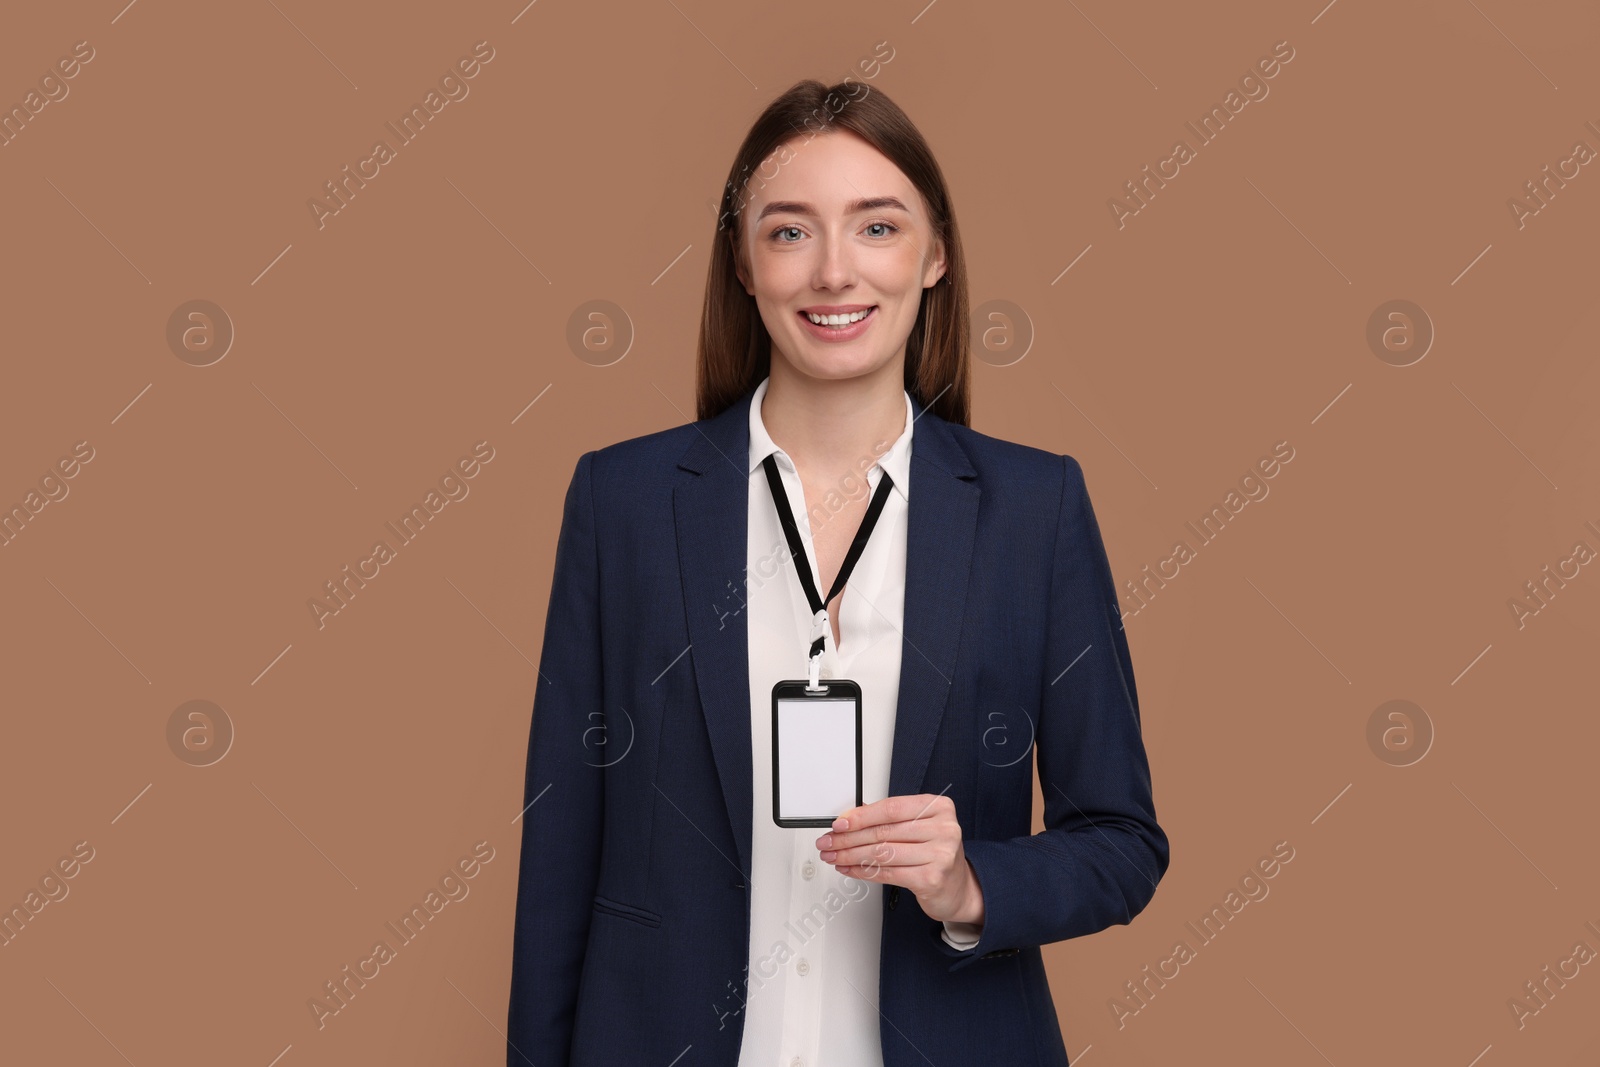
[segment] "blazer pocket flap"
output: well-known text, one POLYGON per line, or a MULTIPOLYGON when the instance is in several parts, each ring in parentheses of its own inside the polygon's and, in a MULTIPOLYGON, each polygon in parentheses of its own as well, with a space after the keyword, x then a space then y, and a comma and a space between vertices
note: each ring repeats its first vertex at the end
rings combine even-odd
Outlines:
POLYGON ((597 910, 639 923, 654 928, 661 924, 661 916, 657 913, 596 894, 593 899, 593 906, 597 910))

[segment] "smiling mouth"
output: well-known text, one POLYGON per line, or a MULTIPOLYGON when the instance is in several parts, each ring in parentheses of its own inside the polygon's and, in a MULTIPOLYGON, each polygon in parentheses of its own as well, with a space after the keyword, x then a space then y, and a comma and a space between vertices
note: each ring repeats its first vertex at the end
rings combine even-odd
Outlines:
POLYGON ((805 311, 796 312, 811 325, 822 329, 842 331, 867 320, 877 311, 877 305, 872 305, 864 311, 840 315, 814 315, 805 311))

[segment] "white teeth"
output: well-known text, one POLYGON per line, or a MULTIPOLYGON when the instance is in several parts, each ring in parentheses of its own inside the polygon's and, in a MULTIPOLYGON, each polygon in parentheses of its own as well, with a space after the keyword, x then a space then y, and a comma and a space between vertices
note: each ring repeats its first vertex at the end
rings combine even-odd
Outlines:
POLYGON ((815 324, 820 325, 839 326, 859 321, 867 316, 871 309, 843 315, 818 315, 807 312, 807 317, 815 324))

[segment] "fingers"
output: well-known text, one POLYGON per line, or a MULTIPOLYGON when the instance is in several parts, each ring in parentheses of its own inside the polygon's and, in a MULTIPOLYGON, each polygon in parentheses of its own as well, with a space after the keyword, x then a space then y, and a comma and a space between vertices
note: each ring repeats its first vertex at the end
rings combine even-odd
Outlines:
POLYGON ((834 823, 833 830, 852 832, 875 825, 937 817, 942 814, 954 815, 954 801, 944 794, 910 794, 890 797, 846 811, 834 823))
POLYGON ((847 867, 901 867, 926 866, 938 870, 953 869, 962 851, 958 841, 941 838, 922 842, 883 842, 873 845, 833 851, 823 851, 822 858, 841 870, 847 867))
POLYGON ((951 826, 959 836, 953 800, 943 795, 920 794, 891 797, 847 812, 835 821, 832 831, 816 841, 818 849, 842 848, 888 840, 916 841, 927 840, 946 832, 951 826), (848 824, 848 829, 840 829, 841 823, 848 824))

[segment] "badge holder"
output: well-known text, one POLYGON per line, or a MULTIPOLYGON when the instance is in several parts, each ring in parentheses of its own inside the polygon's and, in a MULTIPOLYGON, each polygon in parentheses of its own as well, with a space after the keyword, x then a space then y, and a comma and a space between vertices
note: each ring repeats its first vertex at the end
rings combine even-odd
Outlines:
POLYGON ((862 803, 862 701, 860 685, 847 679, 818 679, 819 656, 810 658, 810 678, 776 682, 772 691, 772 770, 774 823, 786 828, 829 827, 841 813, 862 803))

